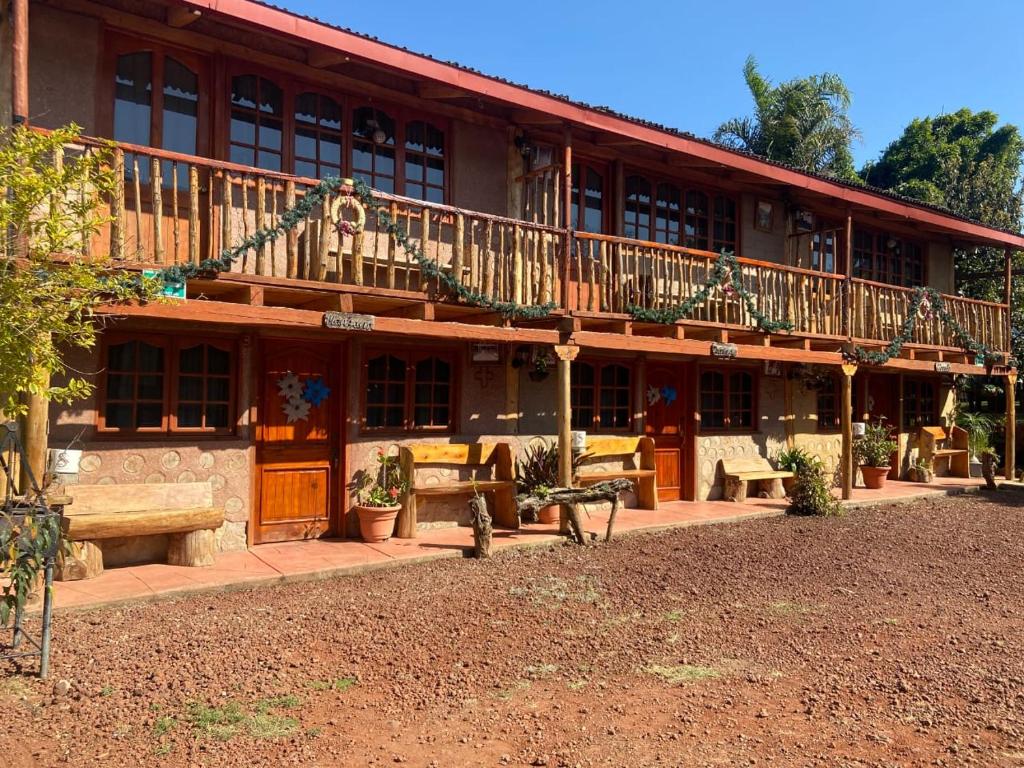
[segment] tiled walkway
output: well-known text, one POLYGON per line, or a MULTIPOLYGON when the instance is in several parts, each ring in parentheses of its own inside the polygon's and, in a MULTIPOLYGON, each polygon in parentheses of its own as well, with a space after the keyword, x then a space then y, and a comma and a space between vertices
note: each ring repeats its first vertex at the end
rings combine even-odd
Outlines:
MULTIPOLYGON (((109 569, 95 579, 55 584, 55 605, 58 610, 78 609, 151 600, 197 591, 226 590, 293 581, 319 579, 444 557, 463 557, 472 547, 472 529, 462 527, 423 530, 416 539, 392 539, 379 545, 350 540, 316 540, 256 546, 246 551, 219 554, 215 565, 207 568, 192 568, 162 564, 146 564, 109 569)), ((616 534, 728 522, 782 514, 787 506, 785 500, 750 499, 745 505, 719 501, 662 503, 660 510, 620 509, 615 528, 616 534)), ((959 492, 984 484, 980 481, 940 477, 933 486, 891 481, 883 492, 857 488, 850 506, 861 506, 959 492)), ((539 546, 558 541, 557 526, 533 524, 516 531, 495 530, 492 548, 539 546)), ((603 538, 607 522, 607 512, 583 517, 586 530, 603 538)))

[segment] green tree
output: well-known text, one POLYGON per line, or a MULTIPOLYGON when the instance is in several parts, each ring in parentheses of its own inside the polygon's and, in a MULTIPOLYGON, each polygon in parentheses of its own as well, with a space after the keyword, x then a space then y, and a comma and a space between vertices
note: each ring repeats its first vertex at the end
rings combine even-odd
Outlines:
POLYGON ((67 403, 90 394, 92 384, 76 372, 69 373, 64 361, 67 351, 94 346, 98 330, 94 309, 102 303, 152 299, 160 291, 157 282, 115 267, 107 255, 86 255, 82 245, 111 220, 103 203, 115 181, 105 150, 70 149, 78 137, 78 127, 72 126, 45 134, 18 127, 0 136, 0 188, 7 192, 0 199, 0 229, 8 236, 0 245, 0 409, 8 418, 24 411, 24 395, 30 393, 67 403), (52 386, 51 376, 62 382, 52 386))
POLYGON ((761 74, 754 56, 749 56, 744 66, 744 77, 754 102, 753 116, 732 119, 719 126, 713 137, 715 141, 812 172, 827 174, 845 180, 856 180, 851 151, 851 143, 861 136, 847 115, 851 100, 850 92, 838 75, 827 73, 794 79, 775 85, 761 74))
MULTIPOLYGON (((998 126, 998 116, 990 111, 973 112, 965 108, 949 114, 912 120, 901 136, 888 146, 877 162, 866 165, 860 173, 866 183, 947 208, 954 213, 993 226, 1020 232, 1024 219, 1024 189, 1021 172, 1024 159, 1024 139, 1016 125, 998 126)), ((1004 297, 1004 253, 1001 248, 956 249, 954 253, 958 292, 969 297, 1001 302, 1004 297)), ((1014 328, 1024 327, 1024 284, 1018 278, 1014 287, 1014 328)), ((1014 353, 1018 360, 1024 359, 1024 338, 1014 338, 1014 353)), ((1021 253, 1014 256, 1016 269, 1022 266, 1021 253)))

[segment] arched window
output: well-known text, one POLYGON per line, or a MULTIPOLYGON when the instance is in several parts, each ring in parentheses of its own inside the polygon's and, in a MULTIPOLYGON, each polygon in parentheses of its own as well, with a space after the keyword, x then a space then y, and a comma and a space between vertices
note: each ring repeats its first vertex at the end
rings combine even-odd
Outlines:
POLYGON ((332 98, 308 91, 297 96, 295 102, 295 175, 319 179, 331 176, 342 177, 342 113, 340 105, 332 98))
POLYGON ((606 364, 601 367, 598 395, 599 399, 599 409, 598 420, 600 428, 617 430, 629 428, 631 419, 631 370, 626 366, 618 364, 606 364))
POLYGON ((596 391, 595 386, 596 380, 595 369, 592 364, 581 361, 572 361, 570 375, 571 383, 571 424, 573 429, 584 430, 592 428, 595 422, 596 391))
POLYGON ((369 355, 365 365, 366 400, 363 426, 364 430, 421 431, 450 431, 453 423, 453 408, 454 364, 452 357, 445 353, 423 354, 411 349, 369 355))
POLYGON ((231 92, 230 156, 232 162, 273 171, 282 171, 283 93, 280 87, 268 79, 254 75, 240 75, 232 78, 231 92))
POLYGON ((430 356, 415 362, 414 379, 413 406, 413 428, 448 428, 450 420, 451 384, 451 364, 448 360, 434 356, 430 356))
POLYGON ((701 372, 699 383, 699 406, 702 430, 753 431, 756 418, 755 378, 752 372, 745 370, 709 369, 701 372))
POLYGON ((366 368, 366 392, 365 425, 369 429, 390 428, 403 428, 405 424, 406 382, 405 360, 389 354, 369 358, 366 368))
POLYGON ((658 183, 657 188, 657 193, 655 201, 654 228, 654 238, 656 242, 674 245, 680 245, 680 227, 681 193, 678 187, 670 183, 658 183))
POLYGON ((650 182, 642 176, 632 175, 625 179, 624 233, 626 237, 646 241, 651 240, 651 216, 650 211, 652 198, 650 182))
POLYGON ((572 163, 572 179, 570 223, 576 230, 592 233, 603 233, 604 193, 604 176, 600 170, 587 163, 572 163))
POLYGON ((405 143, 405 196, 440 203, 444 203, 445 171, 445 133, 426 121, 413 121, 406 124, 405 143))
POLYGON ((361 179, 374 188, 387 193, 396 193, 396 123, 386 112, 370 107, 359 107, 353 111, 352 177, 361 179))
POLYGON ((232 381, 231 350, 225 346, 203 343, 190 346, 181 346, 178 351, 177 368, 175 425, 178 429, 219 430, 229 429, 231 423, 232 381))
POLYGON ((733 198, 720 194, 715 194, 713 204, 713 228, 712 250, 720 253, 723 249, 735 253, 737 240, 736 233, 737 206, 733 198))
MULTIPOLYGON (((199 152, 199 114, 200 74, 176 56, 157 49, 118 54, 115 61, 113 136, 115 141, 160 148, 193 156, 199 152)), ((151 170, 149 160, 142 157, 139 161, 140 181, 148 180, 151 170)), ((164 161, 161 177, 165 186, 172 183, 171 163, 164 161)), ((126 173, 130 176, 134 171, 135 156, 130 153, 126 158, 126 173)), ((188 188, 188 175, 179 174, 178 184, 180 188, 188 188)))
POLYGON ((703 192, 696 190, 688 190, 685 195, 685 240, 684 245, 689 248, 707 250, 709 243, 709 219, 708 196, 703 192))

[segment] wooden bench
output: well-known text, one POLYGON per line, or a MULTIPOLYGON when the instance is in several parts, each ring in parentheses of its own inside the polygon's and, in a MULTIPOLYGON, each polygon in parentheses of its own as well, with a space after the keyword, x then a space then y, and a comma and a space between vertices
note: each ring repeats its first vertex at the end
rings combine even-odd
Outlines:
POLYGON ((636 468, 584 472, 582 467, 577 474, 576 483, 583 486, 617 478, 623 478, 633 481, 636 491, 638 508, 654 510, 658 509, 658 499, 655 463, 655 443, 651 437, 628 437, 588 438, 583 458, 588 461, 619 457, 633 457, 639 453, 639 461, 636 468))
POLYGON ((498 526, 514 529, 520 527, 515 498, 516 491, 511 448, 509 443, 452 444, 420 444, 399 448, 399 461, 403 477, 409 482, 409 489, 401 498, 402 508, 398 515, 396 535, 400 538, 415 538, 417 534, 417 501, 419 497, 470 496, 477 492, 493 494, 493 520, 498 526), (440 465, 487 468, 494 467, 494 478, 450 482, 427 485, 417 483, 416 470, 423 465, 440 465))
POLYGON ((165 534, 169 535, 167 558, 168 564, 196 567, 213 565, 215 546, 214 531, 223 524, 224 510, 214 506, 212 488, 209 482, 164 483, 89 485, 68 485, 62 491, 71 501, 64 518, 64 534, 71 542, 70 551, 63 554, 58 565, 58 579, 65 581, 95 577, 103 572, 103 551, 95 542, 108 539, 165 534))
POLYGON ((957 425, 947 428, 940 426, 921 426, 918 433, 918 457, 929 463, 935 473, 939 473, 936 465, 946 461, 949 474, 958 477, 970 477, 970 457, 967 431, 957 425))
POLYGON ((748 483, 755 482, 759 484, 758 495, 764 494, 766 498, 778 499, 785 496, 782 479, 794 477, 794 472, 774 470, 766 459, 760 456, 724 459, 720 461, 722 475, 724 479, 724 498, 729 501, 744 502, 748 495, 748 483))

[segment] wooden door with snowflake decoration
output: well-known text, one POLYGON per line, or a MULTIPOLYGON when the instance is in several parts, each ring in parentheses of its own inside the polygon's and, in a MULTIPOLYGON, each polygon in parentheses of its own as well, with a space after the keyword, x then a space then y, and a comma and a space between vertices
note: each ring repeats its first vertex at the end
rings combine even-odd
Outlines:
POLYGON ((339 498, 338 460, 342 430, 336 375, 340 354, 337 345, 267 340, 262 347, 262 378, 258 424, 257 459, 259 479, 259 504, 254 525, 254 542, 259 543, 314 538, 332 530, 339 498))

